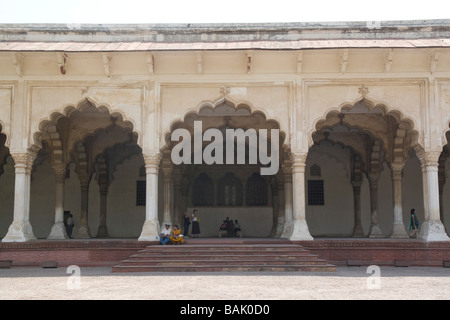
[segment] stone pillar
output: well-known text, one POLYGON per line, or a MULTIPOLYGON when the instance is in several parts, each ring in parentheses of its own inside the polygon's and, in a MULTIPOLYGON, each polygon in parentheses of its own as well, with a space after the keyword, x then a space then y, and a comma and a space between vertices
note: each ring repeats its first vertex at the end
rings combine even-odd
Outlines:
POLYGON ((272 193, 272 198, 273 222, 271 232, 269 236, 271 237, 275 237, 276 236, 278 221, 279 209, 278 186, 277 179, 273 176, 270 185, 272 193))
POLYGON ((64 183, 66 170, 65 170, 64 166, 60 166, 54 169, 56 182, 55 203, 55 221, 50 233, 47 239, 55 240, 66 239, 68 238, 65 227, 64 222, 64 183))
POLYGON ((289 161, 289 164, 285 163, 282 167, 282 169, 284 176, 284 217, 285 217, 284 221, 284 225, 282 233, 280 237, 283 238, 288 238, 291 236, 293 228, 293 211, 292 207, 293 203, 293 197, 292 174, 292 167, 289 161))
POLYGON ((450 239, 446 233, 445 228, 440 219, 439 198, 438 164, 438 160, 441 152, 425 152, 424 158, 422 162, 423 179, 424 187, 424 199, 425 219, 420 228, 420 232, 419 237, 427 241, 450 241, 450 239))
POLYGON ((160 160, 161 156, 160 153, 154 153, 149 153, 143 154, 144 159, 145 163, 146 175, 146 215, 144 224, 142 230, 141 234, 138 240, 141 241, 155 241, 159 234, 158 209, 158 173, 160 160))
POLYGON ((353 232, 353 237, 365 237, 362 226, 361 219, 361 189, 362 181, 358 180, 356 181, 352 181, 354 200, 354 208, 355 222, 353 232))
POLYGON ((100 221, 96 238, 105 238, 109 237, 107 229, 106 219, 107 215, 107 198, 108 188, 109 188, 108 184, 103 183, 99 183, 100 203, 100 221))
POLYGON ((163 221, 161 225, 161 229, 166 225, 164 224, 168 224, 172 226, 172 214, 173 192, 173 187, 172 176, 173 168, 171 167, 166 167, 162 168, 163 175, 164 191, 164 204, 163 221))
POLYGON ((375 175, 373 174, 369 174, 368 179, 369 179, 370 193, 371 215, 371 224, 369 233, 369 237, 374 238, 380 238, 384 236, 379 226, 378 219, 378 188, 379 174, 375 175))
POLYGON ((89 185, 89 177, 86 175, 80 175, 79 178, 80 182, 81 196, 80 206, 81 204, 80 217, 80 224, 77 235, 77 238, 90 238, 90 232, 88 222, 88 217, 89 185))
MULTIPOLYGON (((275 237, 277 238, 281 237, 284 228, 285 222, 285 201, 284 184, 284 180, 280 175, 277 180, 278 184, 278 199, 279 203, 278 207, 279 213, 278 211, 277 227, 275 237)), ((292 191, 292 187, 291 185, 291 189, 292 191)))
POLYGON ((174 224, 177 224, 180 228, 184 221, 184 213, 181 209, 181 173, 179 168, 174 168, 173 173, 173 178, 172 182, 173 184, 173 200, 174 224))
POLYGON ((99 224, 98 231, 96 237, 99 238, 105 238, 109 237, 107 229, 106 219, 107 215, 107 197, 109 185, 108 172, 108 168, 104 157, 99 157, 98 162, 98 169, 99 171, 98 176, 98 180, 100 199, 100 209, 99 224))
POLYGON ((305 185, 305 176, 306 158, 306 154, 297 154, 291 153, 292 166, 293 204, 293 229, 292 233, 289 238, 291 240, 313 240, 313 238, 310 234, 306 219, 305 185))
POLYGON ((29 221, 31 174, 32 165, 35 158, 36 158, 37 152, 29 150, 27 152, 21 153, 10 153, 15 163, 15 183, 14 206, 13 222, 10 226, 6 235, 2 240, 2 242, 24 242, 36 239, 33 232, 32 227, 29 221))
POLYGON ((401 181, 402 169, 403 165, 401 164, 391 164, 391 173, 393 196, 394 213, 393 222, 393 230, 390 238, 407 238, 409 237, 406 230, 403 220, 402 196, 401 181))

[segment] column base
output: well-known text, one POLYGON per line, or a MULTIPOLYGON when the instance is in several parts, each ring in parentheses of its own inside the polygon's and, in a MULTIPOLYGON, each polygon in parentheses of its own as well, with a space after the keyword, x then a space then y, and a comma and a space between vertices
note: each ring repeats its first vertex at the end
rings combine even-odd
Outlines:
POLYGON ((29 221, 13 221, 13 222, 10 226, 6 235, 2 240, 2 242, 26 242, 28 241, 37 239, 34 235, 32 228, 32 227, 29 221))
POLYGON ((371 228, 369 235, 370 238, 383 238, 385 237, 380 228, 378 225, 373 225, 371 228))
POLYGON ((140 237, 139 236, 138 241, 158 241, 159 239, 158 222, 155 218, 155 220, 146 220, 144 223, 140 237))
POLYGON ((284 219, 278 219, 277 225, 275 233, 275 237, 278 238, 280 238, 283 232, 284 226, 284 219))
POLYGON ((310 233, 307 224, 305 220, 301 220, 303 221, 294 221, 292 234, 290 235, 289 240, 296 241, 303 240, 310 241, 314 240, 310 233))
POLYGON ((283 225, 283 230, 280 236, 280 238, 288 238, 292 235, 293 229, 293 222, 285 222, 284 227, 283 225))
POLYGON ((52 240, 57 240, 68 239, 67 232, 66 234, 66 229, 64 225, 64 223, 60 222, 59 223, 55 223, 52 227, 51 231, 47 239, 52 240))
POLYGON ((107 230, 107 226, 104 226, 100 225, 98 229, 98 231, 96 237, 99 238, 109 238, 108 232, 107 230))
POLYGON ((76 238, 85 239, 91 238, 90 233, 89 227, 87 226, 80 226, 77 233, 76 238))
POLYGON ((352 237, 357 238, 362 238, 366 237, 364 233, 363 229, 361 225, 356 225, 354 228, 353 234, 352 237))
POLYGON ((409 238, 409 236, 407 232, 403 223, 394 223, 393 231, 390 237, 390 238, 394 238, 399 239, 409 238))
POLYGON ((440 220, 428 220, 430 221, 425 221, 420 228, 420 230, 419 237, 424 240, 427 241, 450 241, 450 239, 445 230, 444 226, 440 220))

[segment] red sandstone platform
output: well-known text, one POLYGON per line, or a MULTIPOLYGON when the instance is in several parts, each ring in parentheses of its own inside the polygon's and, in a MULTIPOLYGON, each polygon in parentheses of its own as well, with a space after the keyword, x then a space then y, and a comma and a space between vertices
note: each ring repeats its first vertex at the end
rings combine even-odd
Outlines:
MULTIPOLYGON (((200 244, 229 244, 237 246, 243 244, 282 244, 295 243, 299 244, 312 253, 331 264, 339 266, 348 265, 368 265, 411 266, 436 266, 441 267, 447 265, 450 260, 450 242, 429 242, 413 239, 368 239, 318 238, 312 241, 304 241, 292 242, 286 239, 260 238, 189 238, 185 243, 191 245, 200 244)), ((69 240, 35 240, 23 243, 0 243, 0 261, 11 261, 11 267, 20 266, 43 266, 55 261, 57 266, 77 265, 82 266, 113 266, 150 245, 160 245, 156 242, 142 242, 135 239, 73 239, 69 240)))

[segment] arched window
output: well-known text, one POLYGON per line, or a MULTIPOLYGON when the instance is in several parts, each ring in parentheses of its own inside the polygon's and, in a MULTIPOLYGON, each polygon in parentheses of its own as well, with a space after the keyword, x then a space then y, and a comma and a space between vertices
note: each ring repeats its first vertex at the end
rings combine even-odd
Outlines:
POLYGON ((310 167, 310 176, 321 176, 321 169, 319 165, 315 164, 310 167))
POLYGON ((251 177, 248 178, 246 188, 246 204, 249 206, 267 206, 267 184, 264 178, 258 173, 254 173, 251 177))
POLYGON ((195 180, 193 184, 193 206, 212 206, 214 203, 214 185, 212 179, 205 173, 201 173, 195 180))
POLYGON ((218 201, 218 205, 225 206, 235 206, 242 205, 243 199, 242 183, 240 181, 233 173, 226 173, 225 176, 220 179, 218 185, 218 192, 217 197, 218 201))

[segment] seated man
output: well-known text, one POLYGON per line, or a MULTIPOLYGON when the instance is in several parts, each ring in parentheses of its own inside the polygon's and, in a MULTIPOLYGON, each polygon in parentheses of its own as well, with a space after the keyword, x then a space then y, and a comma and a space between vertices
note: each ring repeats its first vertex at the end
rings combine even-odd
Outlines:
POLYGON ((163 245, 164 245, 170 241, 171 229, 169 224, 167 224, 166 223, 165 228, 160 234, 160 244, 163 245))
POLYGON ((223 221, 223 222, 220 226, 219 228, 218 237, 222 237, 223 235, 227 235, 228 223, 228 216, 227 219, 223 221))

